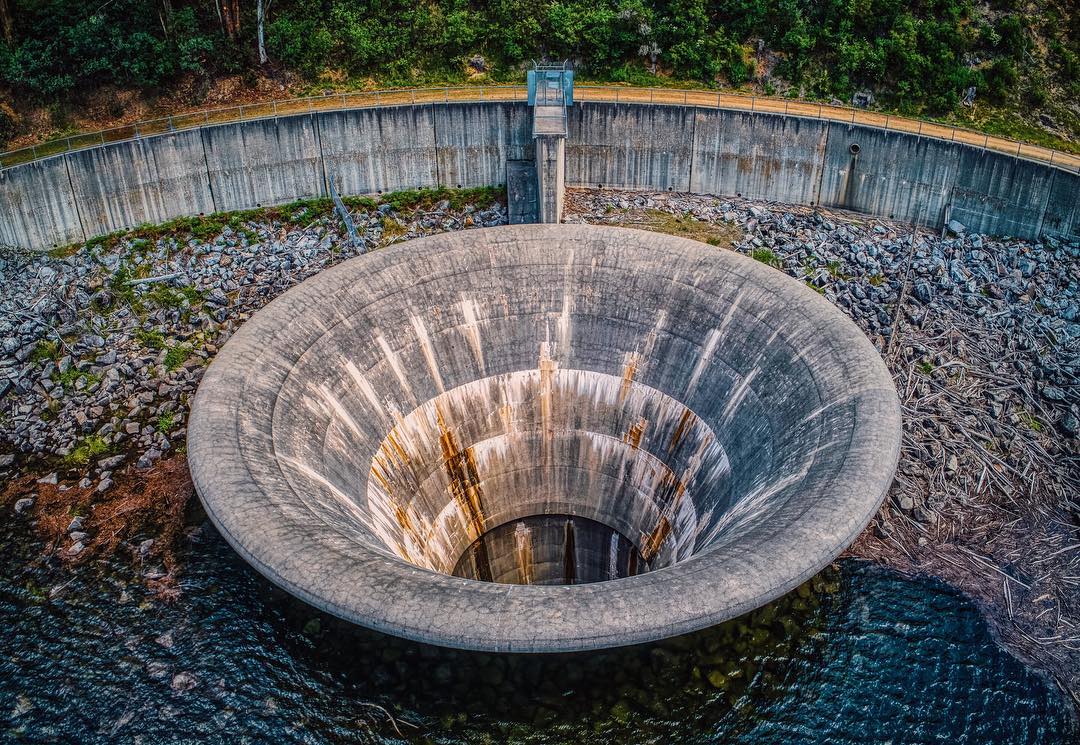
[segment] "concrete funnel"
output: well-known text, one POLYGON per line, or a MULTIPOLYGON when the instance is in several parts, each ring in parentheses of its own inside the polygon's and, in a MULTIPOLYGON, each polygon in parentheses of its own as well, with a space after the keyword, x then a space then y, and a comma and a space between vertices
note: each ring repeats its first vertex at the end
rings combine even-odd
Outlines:
POLYGON ((571 225, 528 225, 459 232, 411 241, 328 269, 276 299, 240 328, 209 367, 194 401, 189 430, 189 460, 198 492, 213 522, 241 555, 276 584, 325 611, 381 631, 439 645, 498 651, 563 651, 625 645, 687 632, 745 613, 787 592, 823 568, 857 536, 879 507, 893 476, 900 445, 900 411, 892 379, 875 349, 854 324, 811 289, 752 259, 689 240, 633 230, 571 225))

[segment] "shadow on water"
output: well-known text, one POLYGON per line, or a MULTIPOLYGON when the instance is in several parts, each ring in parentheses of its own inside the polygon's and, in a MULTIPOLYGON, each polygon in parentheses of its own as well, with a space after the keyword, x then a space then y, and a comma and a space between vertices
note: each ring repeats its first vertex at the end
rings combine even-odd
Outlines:
POLYGON ((0 535, 0 610, 8 623, 0 640, 0 740, 20 742, 175 742, 185 740, 233 742, 654 743, 770 742, 1064 743, 1075 735, 1063 700, 1038 676, 996 647, 975 608, 939 582, 915 581, 870 565, 845 561, 776 603, 730 623, 660 643, 578 655, 517 656, 458 652, 410 643, 353 627, 317 612, 274 589, 239 560, 209 525, 187 554, 182 598, 168 605, 149 598, 127 562, 73 571, 28 567, 39 551, 24 522, 8 520, 0 535))

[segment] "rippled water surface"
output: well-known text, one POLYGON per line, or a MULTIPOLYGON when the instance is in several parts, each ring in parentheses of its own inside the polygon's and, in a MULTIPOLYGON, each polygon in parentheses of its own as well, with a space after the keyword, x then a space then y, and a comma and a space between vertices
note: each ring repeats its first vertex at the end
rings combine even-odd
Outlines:
POLYGON ((0 640, 0 740, 18 742, 221 742, 646 743, 1062 743, 1075 741, 1064 702, 1045 681, 995 646, 975 609, 940 583, 913 581, 872 566, 847 561, 785 599, 736 622, 659 644, 573 657, 528 657, 458 653, 403 642, 351 628, 301 605, 273 589, 242 563, 208 525, 187 552, 182 598, 169 605, 149 598, 128 563, 70 571, 28 566, 40 553, 23 520, 8 518, 0 533, 0 608, 5 625, 0 640))

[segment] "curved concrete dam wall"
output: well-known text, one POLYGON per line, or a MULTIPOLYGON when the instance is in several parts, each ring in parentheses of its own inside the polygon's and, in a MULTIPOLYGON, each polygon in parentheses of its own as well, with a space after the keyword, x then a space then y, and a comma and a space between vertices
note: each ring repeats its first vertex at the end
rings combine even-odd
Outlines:
MULTIPOLYGON (((42 250, 142 224, 162 222, 180 216, 267 206, 328 194, 327 175, 333 172, 340 193, 363 194, 421 187, 499 185, 506 181, 507 162, 534 158, 528 105, 514 102, 452 102, 310 113, 225 124, 114 143, 18 165, 0 171, 0 244, 42 250)), ((956 142, 865 126, 794 116, 678 105, 579 102, 570 110, 566 148, 566 185, 685 191, 845 209, 936 227, 953 218, 972 231, 1029 238, 1045 235, 1080 236, 1080 174, 956 142)))

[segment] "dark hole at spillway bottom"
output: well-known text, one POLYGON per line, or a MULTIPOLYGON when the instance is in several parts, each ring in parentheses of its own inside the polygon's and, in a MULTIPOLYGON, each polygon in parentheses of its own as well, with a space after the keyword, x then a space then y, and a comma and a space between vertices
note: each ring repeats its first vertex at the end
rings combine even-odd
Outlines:
POLYGON ((502 524, 486 532, 470 545, 459 559, 453 571, 454 576, 477 580, 508 584, 558 585, 581 584, 611 580, 648 572, 650 567, 642 558, 634 543, 613 528, 591 519, 561 514, 543 514, 523 518, 502 524))

